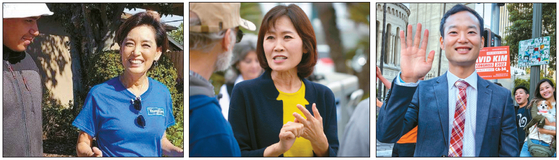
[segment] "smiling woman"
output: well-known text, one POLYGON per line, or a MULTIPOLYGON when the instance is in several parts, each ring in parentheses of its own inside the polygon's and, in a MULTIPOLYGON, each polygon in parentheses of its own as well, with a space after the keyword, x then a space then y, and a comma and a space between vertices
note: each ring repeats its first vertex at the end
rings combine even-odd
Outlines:
POLYGON ((157 61, 168 46, 166 33, 159 21, 159 15, 154 12, 139 12, 125 21, 117 32, 116 39, 120 47, 121 62, 125 71, 119 76, 93 87, 88 94, 83 108, 72 124, 81 130, 78 138, 77 151, 78 156, 142 156, 159 157, 163 155, 172 156, 183 156, 183 150, 173 145, 166 137, 166 129, 175 124, 173 113, 171 96, 167 87, 161 83, 147 76, 147 72, 157 61), (97 147, 92 147, 92 138, 97 138, 97 147))
POLYGON ((536 144, 547 146, 554 145, 556 136, 556 120, 557 116, 556 93, 555 89, 554 84, 551 80, 547 79, 542 79, 537 85, 536 89, 534 90, 535 94, 535 98, 531 102, 531 104, 527 107, 530 109, 531 115, 533 118, 529 124, 525 127, 530 127, 525 141, 522 141, 523 145, 520 151, 520 157, 528 157, 539 156, 532 154, 536 153, 531 151, 532 145, 529 143, 536 144), (541 124, 531 125, 536 123, 541 122, 542 119, 546 124, 540 125, 541 124))
POLYGON ((239 144, 242 156, 267 156, 274 157, 281 156, 290 157, 337 156, 338 145, 336 112, 334 96, 331 90, 323 85, 312 82, 306 79, 312 72, 317 61, 316 40, 312 26, 308 18, 301 8, 294 4, 287 6, 277 6, 273 8, 265 15, 259 32, 256 53, 260 66, 266 70, 260 77, 238 83, 233 89, 230 106, 229 119, 236 139, 239 144))

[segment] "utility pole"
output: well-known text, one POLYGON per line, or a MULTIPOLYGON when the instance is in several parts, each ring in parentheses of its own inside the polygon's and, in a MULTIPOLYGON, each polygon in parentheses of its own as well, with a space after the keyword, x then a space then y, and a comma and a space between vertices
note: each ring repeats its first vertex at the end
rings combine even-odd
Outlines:
MULTIPOLYGON (((497 5, 497 3, 492 3, 491 6, 491 31, 495 33, 495 34, 499 34, 499 23, 500 13, 499 8, 497 5)), ((489 35, 488 41, 489 41, 491 45, 489 46, 493 47, 496 47, 497 45, 498 44, 494 43, 492 33, 490 33, 489 35)), ((494 82, 498 82, 498 79, 494 79, 494 82)))
MULTIPOLYGON (((439 50, 438 66, 438 72, 437 76, 440 76, 441 74, 441 60, 443 52, 442 53, 442 49, 440 46, 439 48, 440 52, 439 50)), ((446 11, 446 3, 444 3, 443 6, 442 14, 440 15, 444 15, 446 11)), ((445 36, 443 35, 442 35, 440 36, 445 36)))
MULTIPOLYGON (((533 12, 532 35, 532 39, 536 38, 541 37, 542 19, 542 4, 540 3, 534 3, 533 6, 533 12)), ((530 73, 530 93, 534 95, 536 87, 537 84, 540 80, 540 67, 541 66, 537 65, 535 66, 531 66, 530 73)))
MULTIPOLYGON (((381 52, 380 67, 381 72, 383 72, 383 62, 385 54, 385 44, 386 34, 384 33, 387 33, 386 28, 386 3, 384 3, 383 12, 383 26, 382 35, 381 52)), ((382 82, 379 82, 377 89, 378 89, 377 97, 381 96, 383 92, 382 91, 382 82)))

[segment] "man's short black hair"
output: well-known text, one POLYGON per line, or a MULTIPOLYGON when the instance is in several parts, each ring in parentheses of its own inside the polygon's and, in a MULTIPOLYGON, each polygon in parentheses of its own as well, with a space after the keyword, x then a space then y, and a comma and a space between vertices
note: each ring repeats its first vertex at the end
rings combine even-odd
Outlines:
POLYGON ((497 85, 503 87, 501 83, 495 82, 493 82, 497 85))
POLYGON ((528 92, 529 92, 527 88, 523 86, 518 86, 514 88, 514 90, 513 94, 515 94, 518 89, 523 89, 526 94, 528 94, 528 92))
POLYGON ((467 11, 475 15, 479 22, 480 31, 479 34, 481 37, 483 36, 484 24, 483 18, 474 10, 466 6, 461 4, 457 4, 443 15, 443 16, 440 23, 440 31, 441 37, 445 38, 444 37, 444 24, 445 24, 448 17, 459 12, 463 11, 467 11))

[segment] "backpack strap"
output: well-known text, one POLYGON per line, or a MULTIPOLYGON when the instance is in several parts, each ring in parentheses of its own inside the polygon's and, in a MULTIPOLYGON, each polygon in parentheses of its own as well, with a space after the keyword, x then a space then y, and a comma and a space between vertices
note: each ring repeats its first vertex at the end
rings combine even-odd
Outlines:
POLYGON ((540 124, 542 120, 544 124, 545 122, 545 117, 541 115, 535 115, 537 116, 533 117, 531 121, 525 126, 524 130, 524 132, 525 130, 527 137, 530 131, 529 129, 534 125, 538 123, 539 122, 540 124))

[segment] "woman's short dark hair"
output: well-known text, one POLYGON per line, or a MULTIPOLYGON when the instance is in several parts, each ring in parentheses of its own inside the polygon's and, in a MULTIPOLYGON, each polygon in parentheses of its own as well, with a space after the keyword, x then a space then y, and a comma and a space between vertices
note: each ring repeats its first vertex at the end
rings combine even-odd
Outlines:
POLYGON ((153 27, 155 34, 155 38, 157 46, 162 48, 162 52, 166 52, 168 45, 168 40, 165 28, 163 26, 160 22, 160 16, 155 12, 150 11, 146 12, 140 12, 128 18, 120 27, 116 33, 116 40, 120 47, 124 40, 130 31, 134 28, 140 26, 145 25, 153 27))
POLYGON ((261 27, 258 36, 257 46, 256 51, 260 66, 266 70, 271 70, 266 59, 263 47, 263 42, 265 34, 272 28, 274 27, 277 20, 282 16, 286 16, 290 19, 298 34, 301 38, 303 43, 303 47, 308 53, 303 53, 301 61, 297 66, 297 73, 298 77, 302 79, 311 75, 317 62, 317 52, 316 48, 317 44, 315 35, 312 24, 309 19, 301 8, 296 5, 292 4, 287 6, 281 5, 276 6, 266 13, 262 21, 261 27))
MULTIPOLYGON (((547 79, 542 79, 537 85, 536 89, 534 90, 535 94, 536 99, 537 98, 544 99, 541 94, 540 92, 540 88, 541 86, 544 82, 548 82, 551 86, 553 88, 554 88, 554 84, 551 80, 547 79)), ((555 100, 556 98, 556 92, 555 90, 553 94, 554 98, 555 100)))

